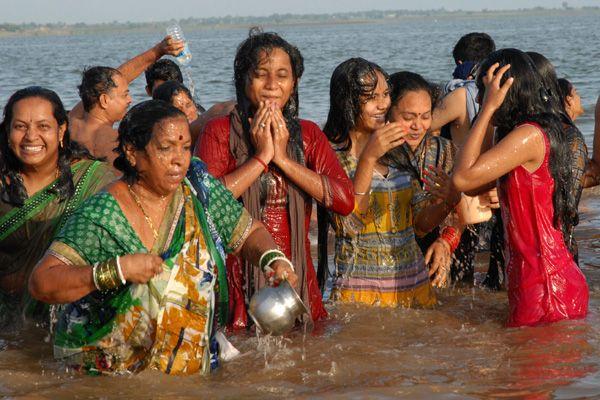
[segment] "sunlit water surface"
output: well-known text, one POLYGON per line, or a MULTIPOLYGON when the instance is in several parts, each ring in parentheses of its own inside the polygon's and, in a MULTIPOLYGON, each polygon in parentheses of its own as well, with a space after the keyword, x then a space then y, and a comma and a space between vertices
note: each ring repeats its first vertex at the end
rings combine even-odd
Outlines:
MULTIPOLYGON (((467 287, 439 290, 440 305, 434 310, 380 309, 350 306, 328 305, 332 319, 316 326, 311 333, 294 332, 282 339, 259 339, 252 333, 234 335, 231 339, 243 354, 208 377, 172 377, 153 371, 122 377, 89 377, 70 372, 53 360, 44 330, 31 325, 17 331, 0 333, 0 396, 47 399, 64 398, 246 398, 305 397, 447 399, 512 398, 547 399, 600 398, 600 206, 597 189, 585 192, 581 207, 582 215, 578 231, 581 265, 590 285, 590 313, 585 321, 563 322, 536 328, 506 329, 504 324, 507 314, 507 293, 467 287)), ((588 112, 578 123, 591 144, 593 120, 590 111, 600 89, 600 22, 594 15, 574 18, 538 17, 484 19, 426 20, 384 24, 285 27, 277 30, 301 49, 306 61, 306 72, 301 85, 302 116, 323 123, 328 109, 328 80, 334 67, 349 56, 361 56, 379 63, 390 72, 405 69, 419 72, 437 82, 448 80, 452 69, 451 46, 463 33, 476 30, 489 32, 501 47, 513 46, 546 54, 556 65, 560 76, 568 76, 577 86, 588 112)), ((99 64, 116 65, 160 38, 161 32, 151 35, 56 37, 0 39, 0 104, 16 89, 37 83, 57 90, 69 108, 76 102, 76 88, 82 66, 99 64)), ((186 32, 194 58, 192 70, 200 100, 207 105, 233 97, 231 82, 234 49, 247 33, 243 29, 186 32)), ((132 85, 135 102, 144 99, 142 79, 132 85)))

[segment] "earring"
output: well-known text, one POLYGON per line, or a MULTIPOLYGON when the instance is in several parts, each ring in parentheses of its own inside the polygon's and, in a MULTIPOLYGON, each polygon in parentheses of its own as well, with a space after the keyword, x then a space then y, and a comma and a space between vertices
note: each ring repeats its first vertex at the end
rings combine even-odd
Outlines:
POLYGON ((62 150, 63 147, 63 139, 61 138, 59 142, 59 145, 62 150))

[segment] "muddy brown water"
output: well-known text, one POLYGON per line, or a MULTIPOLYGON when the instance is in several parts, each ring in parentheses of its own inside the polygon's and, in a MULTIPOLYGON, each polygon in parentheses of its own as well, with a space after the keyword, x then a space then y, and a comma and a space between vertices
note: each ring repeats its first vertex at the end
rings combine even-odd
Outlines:
POLYGON ((583 269, 590 286, 590 311, 586 320, 565 322, 534 328, 506 329, 504 323, 507 313, 507 293, 467 287, 438 290, 440 305, 433 310, 411 309, 385 309, 329 304, 331 318, 306 335, 300 329, 283 338, 258 338, 252 333, 237 334, 230 338, 242 353, 238 359, 228 362, 210 376, 173 377, 154 371, 146 371, 136 375, 115 377, 90 377, 71 372, 52 358, 50 343, 45 342, 45 331, 38 327, 28 326, 21 331, 0 333, 0 396, 11 398, 49 399, 126 398, 186 399, 199 398, 336 398, 485 399, 551 399, 600 398, 600 256, 600 217, 599 188, 583 194, 581 223, 577 230, 583 269))

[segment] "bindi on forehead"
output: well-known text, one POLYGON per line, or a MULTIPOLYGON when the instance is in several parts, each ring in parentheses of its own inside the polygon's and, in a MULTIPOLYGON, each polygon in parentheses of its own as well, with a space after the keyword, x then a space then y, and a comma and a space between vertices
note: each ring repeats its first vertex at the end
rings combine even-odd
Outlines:
POLYGON ((183 139, 183 135, 180 135, 179 137, 179 141, 182 141, 183 139))

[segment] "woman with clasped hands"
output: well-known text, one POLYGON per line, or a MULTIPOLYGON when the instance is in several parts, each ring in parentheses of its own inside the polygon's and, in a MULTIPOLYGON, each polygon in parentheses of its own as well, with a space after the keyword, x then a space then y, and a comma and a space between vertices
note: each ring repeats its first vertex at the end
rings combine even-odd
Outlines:
POLYGON ((118 156, 114 165, 124 176, 87 201, 72 215, 32 274, 29 285, 31 295, 46 302, 63 304, 55 331, 55 356, 90 373, 137 371, 147 366, 172 374, 205 373, 217 366, 219 347, 216 342, 226 340, 216 327, 226 322, 228 307, 227 277, 224 262, 225 252, 242 254, 254 265, 260 265, 272 282, 287 279, 293 285, 298 282, 291 263, 278 251, 272 239, 260 222, 255 221, 220 182, 208 174, 202 161, 191 159, 191 138, 187 119, 181 111, 162 101, 150 100, 133 107, 119 126, 118 156))
MULTIPOLYGON (((220 179, 236 198, 240 196, 244 205, 253 217, 262 221, 279 247, 298 269, 299 289, 302 300, 309 306, 313 321, 327 317, 310 254, 308 234, 313 199, 332 212, 346 215, 351 212, 353 205, 352 184, 339 163, 325 136, 316 124, 298 117, 298 84, 303 72, 303 59, 298 49, 276 34, 251 32, 250 37, 239 46, 234 63, 234 78, 238 105, 228 116, 211 120, 206 126, 195 152, 207 165, 209 172, 220 179)), ((248 288, 247 297, 262 286, 265 282, 247 266, 242 276, 242 264, 237 260, 229 259, 228 266, 234 273, 232 302, 234 306, 233 327, 240 328, 247 324, 244 309, 243 279, 248 288)))

